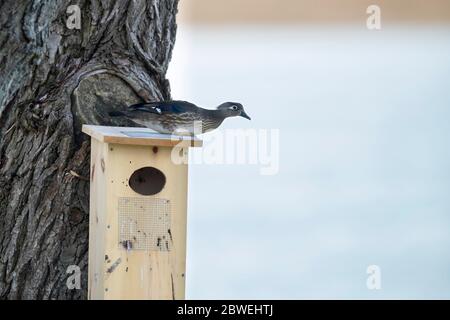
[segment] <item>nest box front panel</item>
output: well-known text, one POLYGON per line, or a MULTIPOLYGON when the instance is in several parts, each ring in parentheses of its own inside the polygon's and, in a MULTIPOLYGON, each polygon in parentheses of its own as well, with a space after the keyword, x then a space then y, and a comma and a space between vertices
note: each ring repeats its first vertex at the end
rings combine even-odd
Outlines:
POLYGON ((107 196, 104 275, 105 297, 112 299, 137 298, 148 298, 171 299, 184 297, 184 285, 186 237, 187 181, 187 164, 174 164, 171 159, 172 147, 159 147, 109 144, 105 164, 107 196))

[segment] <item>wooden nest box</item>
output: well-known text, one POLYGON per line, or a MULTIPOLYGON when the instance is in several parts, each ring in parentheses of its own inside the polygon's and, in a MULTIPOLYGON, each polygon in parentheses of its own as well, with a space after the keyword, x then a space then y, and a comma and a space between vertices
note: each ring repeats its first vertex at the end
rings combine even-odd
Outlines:
POLYGON ((174 161, 174 155, 178 160, 180 155, 187 157, 188 147, 200 147, 203 141, 189 137, 180 137, 174 138, 169 135, 159 134, 144 128, 113 127, 84 125, 82 131, 91 136, 90 205, 88 299, 185 299, 186 229, 188 166, 186 162, 174 161))

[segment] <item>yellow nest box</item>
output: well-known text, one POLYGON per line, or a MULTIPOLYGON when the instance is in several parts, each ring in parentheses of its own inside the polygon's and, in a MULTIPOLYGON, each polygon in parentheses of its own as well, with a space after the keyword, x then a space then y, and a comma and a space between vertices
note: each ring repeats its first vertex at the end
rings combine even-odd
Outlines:
POLYGON ((104 126, 84 125, 82 131, 91 136, 90 205, 88 299, 185 299, 186 235, 188 167, 186 161, 178 161, 180 155, 186 158, 189 147, 200 147, 203 141, 189 137, 173 137, 169 135, 159 134, 145 128, 109 127, 104 126))

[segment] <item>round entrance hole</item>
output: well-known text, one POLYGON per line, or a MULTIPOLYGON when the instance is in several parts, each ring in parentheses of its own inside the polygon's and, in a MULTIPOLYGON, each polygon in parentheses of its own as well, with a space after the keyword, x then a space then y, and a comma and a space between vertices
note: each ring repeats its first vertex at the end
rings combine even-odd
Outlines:
POLYGON ((159 193, 164 187, 166 182, 166 178, 164 174, 159 170, 153 167, 144 167, 137 170, 130 176, 129 181, 129 185, 132 190, 142 195, 153 195, 159 193))

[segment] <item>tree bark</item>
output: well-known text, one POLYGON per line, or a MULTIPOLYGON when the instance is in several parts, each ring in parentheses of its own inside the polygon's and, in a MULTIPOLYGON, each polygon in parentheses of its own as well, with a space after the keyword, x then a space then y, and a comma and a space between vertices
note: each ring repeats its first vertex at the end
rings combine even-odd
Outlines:
POLYGON ((170 99, 170 88, 165 76, 175 39, 176 25, 175 18, 178 0, 23 0, 0 0, 0 7, 0 260, 0 299, 85 299, 87 295, 87 276, 89 201, 89 161, 90 145, 88 137, 80 132, 82 123, 109 125, 117 124, 106 113, 136 102, 170 99), (71 264, 81 267, 81 290, 69 290, 65 283, 70 274, 65 272, 71 264), (78 5, 81 13, 81 29, 69 29, 65 24, 71 15, 66 12, 69 5, 78 5))

